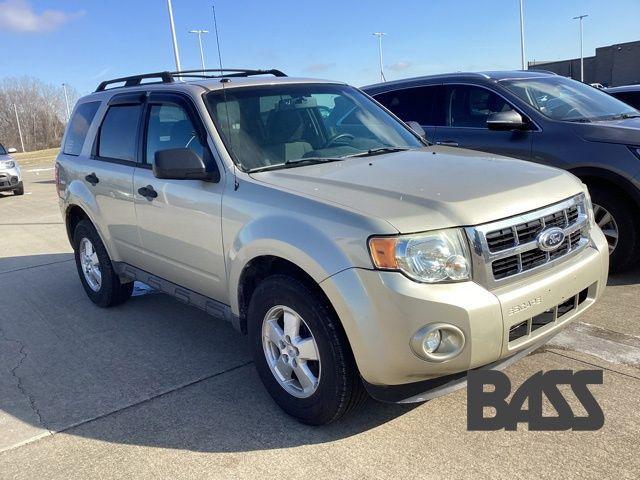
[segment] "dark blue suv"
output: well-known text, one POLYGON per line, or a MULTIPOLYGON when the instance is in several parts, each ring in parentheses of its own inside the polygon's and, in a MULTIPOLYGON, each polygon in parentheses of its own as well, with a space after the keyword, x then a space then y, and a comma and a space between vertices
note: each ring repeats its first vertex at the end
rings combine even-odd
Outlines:
POLYGON ((523 71, 503 72, 455 73, 400 80, 365 87, 362 89, 406 122, 414 121, 422 125, 428 140, 439 145, 477 150, 538 162, 568 170, 578 176, 590 189, 597 221, 609 241, 612 271, 620 271, 633 265, 640 257, 640 111, 591 86, 547 72, 523 71))

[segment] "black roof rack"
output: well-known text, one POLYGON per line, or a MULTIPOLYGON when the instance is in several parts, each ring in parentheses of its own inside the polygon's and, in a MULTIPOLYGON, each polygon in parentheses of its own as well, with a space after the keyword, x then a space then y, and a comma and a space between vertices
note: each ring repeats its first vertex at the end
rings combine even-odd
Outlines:
POLYGON ((101 82, 97 87, 96 92, 102 91, 106 90, 109 85, 120 83, 125 83, 118 87, 129 87, 141 85, 143 80, 155 78, 160 79, 156 82, 144 82, 147 83, 173 83, 176 78, 216 78, 239 77, 245 77, 259 75, 273 75, 277 77, 286 77, 287 75, 281 71, 276 69, 263 70, 249 69, 200 69, 196 70, 186 70, 171 72, 168 71, 144 74, 118 78, 101 82), (217 74, 207 74, 214 71, 217 74))
POLYGON ((152 78, 159 78, 159 82, 150 82, 153 83, 172 83, 174 79, 171 72, 166 71, 160 72, 137 75, 113 79, 104 81, 99 84, 95 92, 106 90, 106 86, 116 83, 124 83, 123 87, 128 87, 140 85, 143 79, 152 78))

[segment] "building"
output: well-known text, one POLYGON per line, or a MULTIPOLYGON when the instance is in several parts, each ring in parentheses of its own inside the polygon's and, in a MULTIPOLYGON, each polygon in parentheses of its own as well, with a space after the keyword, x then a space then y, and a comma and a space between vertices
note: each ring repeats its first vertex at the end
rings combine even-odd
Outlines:
MULTIPOLYGON (((584 81, 589 84, 599 83, 607 87, 636 84, 640 84, 640 41, 636 41, 597 48, 595 56, 584 57, 584 81)), ((580 58, 558 61, 528 62, 528 68, 534 70, 544 70, 551 71, 560 75, 580 80, 580 58)))

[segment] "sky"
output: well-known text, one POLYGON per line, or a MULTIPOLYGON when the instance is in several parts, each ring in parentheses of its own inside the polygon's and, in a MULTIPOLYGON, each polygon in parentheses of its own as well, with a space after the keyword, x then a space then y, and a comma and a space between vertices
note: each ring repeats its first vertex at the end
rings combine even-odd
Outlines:
MULTIPOLYGON (((377 82, 379 78, 377 39, 371 33, 386 32, 383 42, 385 74, 388 80, 437 73, 520 68, 519 0, 398 0, 394 2, 373 0, 272 1, 264 0, 215 0, 223 64, 226 68, 277 68, 292 76, 338 79, 359 86, 377 82)), ((64 82, 75 87, 82 95, 91 92, 101 80, 139 73, 175 69, 166 0, 0 0, 0 78, 28 75, 58 86, 64 82)), ((565 59, 579 57, 579 30, 574 15, 589 14, 584 21, 584 56, 594 55, 596 47, 640 39, 640 0, 525 0, 526 59, 532 61, 565 59)), ((203 37, 206 66, 218 68, 211 0, 172 0, 178 41, 183 69, 201 67, 196 36, 187 32, 192 29, 210 30, 203 37)))

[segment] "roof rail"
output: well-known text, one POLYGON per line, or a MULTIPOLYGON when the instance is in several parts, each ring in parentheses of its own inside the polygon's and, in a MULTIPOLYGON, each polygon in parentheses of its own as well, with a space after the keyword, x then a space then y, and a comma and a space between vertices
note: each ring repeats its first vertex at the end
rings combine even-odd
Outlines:
POLYGON ((106 90, 106 86, 116 83, 124 83, 123 87, 128 87, 140 85, 143 79, 152 78, 156 78, 161 79, 157 82, 149 82, 152 83, 172 83, 174 79, 171 72, 166 71, 160 72, 136 75, 132 76, 118 78, 104 81, 99 84, 95 92, 106 90))
POLYGON ((147 82, 150 83, 173 83, 177 77, 182 78, 215 78, 238 77, 245 77, 259 75, 273 75, 277 77, 286 77, 287 75, 281 71, 276 69, 263 70, 249 69, 200 69, 196 70, 186 70, 171 72, 167 71, 143 74, 118 78, 101 82, 97 87, 96 92, 103 91, 110 85, 125 82, 118 87, 129 87, 141 85, 143 79, 158 78, 158 82, 147 82), (214 72, 218 74, 206 74, 209 72, 214 72))
POLYGON ((226 68, 222 69, 207 69, 183 70, 174 72, 170 72, 173 76, 178 77, 210 78, 239 77, 244 77, 260 75, 272 75, 276 77, 286 77, 287 75, 281 71, 276 69, 260 70, 262 69, 229 69, 226 68), (218 75, 208 75, 207 72, 216 72, 218 75))

